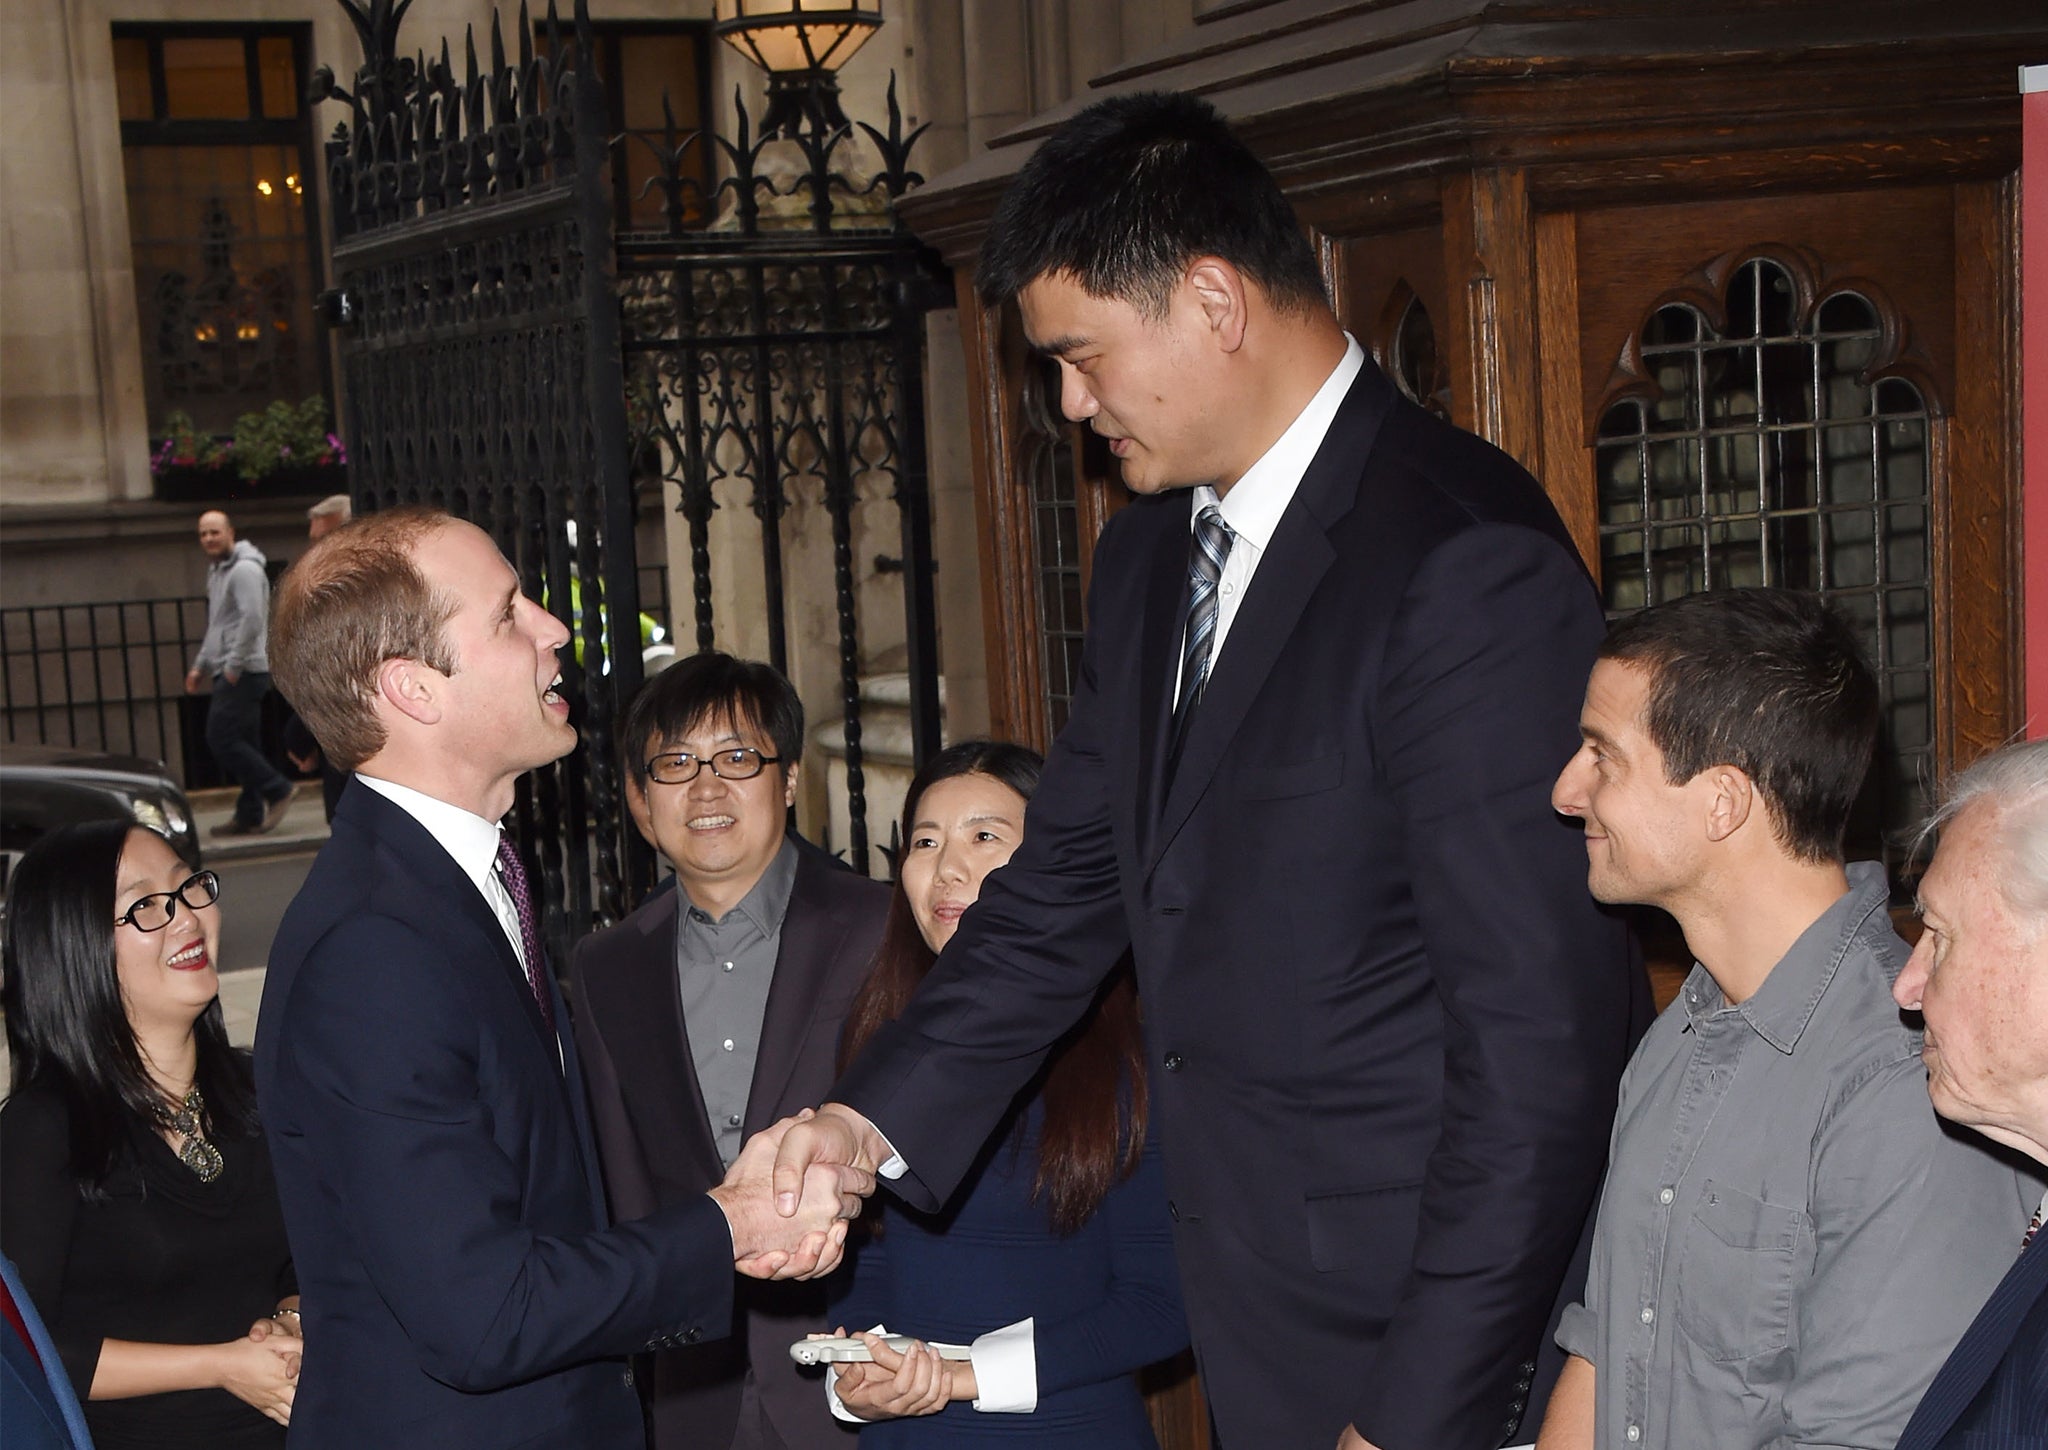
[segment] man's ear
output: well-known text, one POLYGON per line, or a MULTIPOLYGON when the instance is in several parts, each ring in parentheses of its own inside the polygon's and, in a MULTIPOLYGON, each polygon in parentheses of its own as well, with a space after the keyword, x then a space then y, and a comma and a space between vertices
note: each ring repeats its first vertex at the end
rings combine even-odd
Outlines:
POLYGON ((661 847, 654 833, 650 807, 645 784, 636 773, 629 770, 627 774, 625 792, 630 815, 640 834, 649 846, 660 853, 661 847))
POLYGON ((1242 273, 1230 262, 1214 255, 1195 258, 1184 274, 1184 284, 1191 290, 1212 335, 1224 352, 1234 352, 1242 346, 1248 321, 1246 282, 1242 273))
POLYGON ((439 689, 444 677, 420 661, 392 657, 380 664, 376 676, 376 695, 389 708, 422 725, 432 725, 441 720, 443 705, 439 689))
POLYGON ((785 770, 785 807, 794 806, 803 765, 799 759, 788 764, 785 770))
POLYGON ((1705 772, 1709 786, 1707 831, 1710 841, 1721 842, 1733 837, 1760 809, 1753 783, 1744 771, 1732 765, 1719 765, 1705 772))

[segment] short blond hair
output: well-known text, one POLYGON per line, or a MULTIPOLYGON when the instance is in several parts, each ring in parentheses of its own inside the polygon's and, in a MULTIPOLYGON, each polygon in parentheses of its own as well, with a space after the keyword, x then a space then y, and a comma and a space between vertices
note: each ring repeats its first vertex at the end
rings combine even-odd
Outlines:
POLYGON ((445 630, 458 605, 426 579, 415 560, 420 542, 456 520, 441 509, 403 506, 353 519, 318 542, 284 575, 275 595, 269 638, 269 657, 276 685, 338 768, 351 771, 383 749, 387 734, 374 709, 378 673, 385 660, 415 659, 447 675, 457 667, 445 630))

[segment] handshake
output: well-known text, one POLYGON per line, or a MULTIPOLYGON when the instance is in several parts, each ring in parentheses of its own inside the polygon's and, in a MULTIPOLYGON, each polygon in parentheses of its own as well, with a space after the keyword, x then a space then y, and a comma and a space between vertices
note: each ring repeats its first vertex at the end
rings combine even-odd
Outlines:
POLYGON ((725 1214, 732 1236, 736 1271, 758 1279, 810 1279, 830 1273, 840 1263, 850 1220, 860 1214, 863 1200, 874 1191, 876 1166, 887 1156, 886 1144, 864 1119, 835 1103, 820 1110, 806 1109, 763 1130, 747 1142, 720 1185, 709 1192, 725 1214))

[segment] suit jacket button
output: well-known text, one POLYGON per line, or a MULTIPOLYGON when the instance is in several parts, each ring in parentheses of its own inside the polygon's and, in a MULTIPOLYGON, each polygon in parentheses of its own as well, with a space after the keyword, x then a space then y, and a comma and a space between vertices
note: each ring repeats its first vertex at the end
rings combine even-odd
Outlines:
POLYGON ((1169 1216, 1172 1221, 1178 1222, 1180 1217, 1176 1202, 1170 1199, 1167 1205, 1169 1216))
POLYGON ((1177 1052, 1168 1052, 1163 1058, 1163 1067, 1169 1072, 1178 1072, 1183 1064, 1183 1056, 1177 1052))
POLYGON ((633 1389, 635 1382, 633 1370, 629 1367, 622 1372, 622 1381, 624 1386, 629 1389, 633 1389))
POLYGON ((693 1327, 685 1331, 682 1337, 684 1342, 693 1344, 698 1342, 702 1336, 698 1329, 693 1327))

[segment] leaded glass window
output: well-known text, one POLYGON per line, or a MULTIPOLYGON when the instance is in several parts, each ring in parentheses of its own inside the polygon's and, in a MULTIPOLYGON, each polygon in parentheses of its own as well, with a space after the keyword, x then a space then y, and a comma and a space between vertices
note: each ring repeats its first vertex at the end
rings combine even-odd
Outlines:
POLYGON ((1047 740, 1056 737, 1065 724, 1079 675, 1083 634, 1083 591, 1081 578, 1080 525, 1074 452, 1070 431, 1055 416, 1051 404, 1058 396, 1057 363, 1038 359, 1024 371, 1023 398, 1022 474, 1029 490, 1032 548, 1039 602, 1039 630, 1047 740))
POLYGON ((1719 320, 1689 302, 1671 303, 1654 312, 1637 339, 1642 382, 1605 409, 1596 442, 1601 570, 1607 609, 1615 616, 1698 590, 1766 585, 1816 590, 1858 628, 1881 685, 1886 719, 1879 764, 1851 827, 1851 854, 1878 854, 1892 863, 1901 836, 1925 812, 1932 749, 1929 408, 1920 390, 1905 378, 1884 375, 1890 335, 1876 301, 1852 289, 1814 298, 1789 265, 1759 256, 1733 272, 1719 320))

